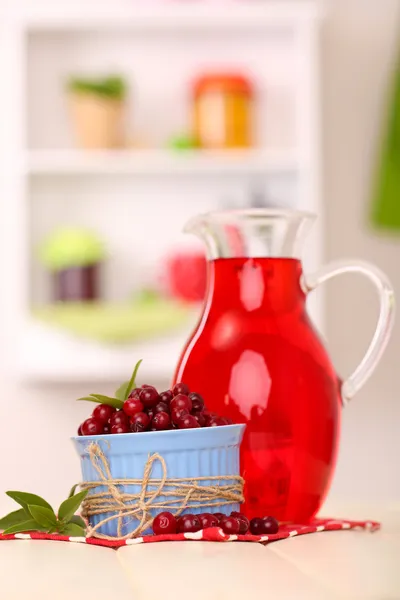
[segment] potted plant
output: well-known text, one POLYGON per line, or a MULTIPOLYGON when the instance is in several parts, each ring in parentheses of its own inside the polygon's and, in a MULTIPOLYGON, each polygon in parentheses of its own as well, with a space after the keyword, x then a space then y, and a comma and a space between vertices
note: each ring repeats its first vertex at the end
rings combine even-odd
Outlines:
POLYGON ((84 229, 63 228, 55 231, 45 240, 40 249, 40 258, 45 267, 52 273, 53 283, 53 296, 55 301, 79 301, 96 300, 99 296, 99 281, 100 265, 105 257, 105 248, 99 237, 91 231, 84 229))
POLYGON ((76 138, 80 147, 87 149, 114 148, 123 146, 123 135, 127 87, 124 79, 118 76, 109 76, 104 78, 92 78, 71 77, 68 83, 69 100, 70 110, 76 138))

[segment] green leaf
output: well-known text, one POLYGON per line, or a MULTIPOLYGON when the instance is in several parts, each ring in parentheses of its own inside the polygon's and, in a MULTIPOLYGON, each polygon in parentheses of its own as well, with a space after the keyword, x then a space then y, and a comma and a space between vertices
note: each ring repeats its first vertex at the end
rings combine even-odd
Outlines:
POLYGON ((86 524, 83 518, 77 515, 73 515, 75 516, 72 516, 69 522, 80 526, 81 527, 86 528, 87 525, 86 524))
POLYGON ((26 510, 24 511, 30 512, 28 509, 28 505, 32 505, 44 507, 48 509, 52 510, 52 508, 48 502, 41 497, 37 495, 24 492, 16 491, 8 491, 5 493, 19 504, 26 510))
POLYGON ((58 519, 64 521, 69 521, 75 513, 88 493, 88 490, 84 490, 73 496, 67 499, 60 505, 58 513, 58 519))
POLYGON ((22 508, 10 513, 1 519, 0 520, 0 530, 6 529, 13 526, 21 523, 26 521, 30 519, 31 515, 25 511, 26 510, 22 508))
POLYGON ((47 528, 39 525, 36 521, 31 519, 32 520, 27 520, 23 522, 12 526, 7 529, 3 532, 4 535, 27 532, 30 531, 38 531, 43 532, 47 531, 47 528))
POLYGON ((69 498, 75 495, 76 490, 79 486, 79 484, 75 484, 71 489, 68 497, 69 498))
POLYGON ((41 526, 45 527, 49 529, 57 525, 57 518, 53 510, 42 506, 33 505, 29 505, 28 509, 34 520, 41 526))
POLYGON ((138 370, 142 362, 141 358, 136 364, 131 377, 129 381, 122 384, 118 389, 115 394, 118 399, 125 401, 129 396, 129 395, 134 388, 136 384, 136 378, 138 370))
POLYGON ((63 527, 59 530, 61 534, 69 536, 81 537, 85 537, 86 533, 85 528, 75 523, 71 522, 70 522, 63 527))
POLYGON ((121 409, 123 405, 122 401, 118 399, 98 394, 92 394, 89 396, 83 397, 76 399, 79 401, 88 401, 96 403, 103 403, 111 406, 117 409, 121 409))

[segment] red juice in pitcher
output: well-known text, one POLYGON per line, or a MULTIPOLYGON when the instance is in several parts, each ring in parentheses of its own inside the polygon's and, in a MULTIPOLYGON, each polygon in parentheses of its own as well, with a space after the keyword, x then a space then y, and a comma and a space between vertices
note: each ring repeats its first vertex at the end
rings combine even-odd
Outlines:
POLYGON ((243 510, 248 517, 273 515, 281 521, 306 522, 316 514, 328 490, 335 465, 339 438, 342 401, 350 398, 370 374, 385 346, 392 323, 391 290, 383 275, 372 267, 350 263, 334 263, 322 269, 312 285, 304 276, 298 255, 307 223, 313 219, 308 214, 291 211, 253 210, 212 213, 201 216, 189 224, 188 230, 197 234, 205 241, 210 259, 207 294, 203 312, 197 328, 183 351, 173 381, 183 381, 193 390, 202 394, 209 410, 230 417, 234 422, 247 424, 241 451, 241 471, 245 481, 245 501, 243 510), (381 291, 381 324, 364 361, 351 377, 343 383, 337 376, 323 345, 306 312, 306 293, 333 275, 348 271, 358 271, 371 278, 381 291))

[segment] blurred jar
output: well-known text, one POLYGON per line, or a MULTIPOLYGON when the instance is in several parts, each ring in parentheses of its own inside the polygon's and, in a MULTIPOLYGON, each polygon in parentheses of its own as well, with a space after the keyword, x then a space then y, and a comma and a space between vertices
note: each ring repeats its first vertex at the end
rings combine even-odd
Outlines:
POLYGON ((251 82, 244 75, 231 73, 205 74, 201 76, 194 82, 193 91, 194 102, 193 107, 193 121, 194 137, 200 147, 211 149, 246 148, 252 145, 251 135, 252 131, 253 90, 251 82))

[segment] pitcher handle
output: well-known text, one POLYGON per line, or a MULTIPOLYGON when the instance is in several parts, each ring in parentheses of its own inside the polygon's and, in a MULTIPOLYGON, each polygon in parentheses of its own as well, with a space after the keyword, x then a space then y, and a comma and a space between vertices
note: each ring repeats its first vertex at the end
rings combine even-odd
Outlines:
POLYGON ((341 393, 344 405, 351 400, 372 374, 380 359, 387 345, 393 327, 395 310, 394 293, 388 277, 378 268, 368 262, 358 261, 338 260, 327 264, 311 275, 304 275, 301 282, 303 290, 307 293, 313 290, 319 285, 338 275, 346 273, 358 273, 365 276, 374 283, 378 292, 380 304, 380 311, 377 326, 372 340, 361 362, 354 371, 342 384, 341 393))

